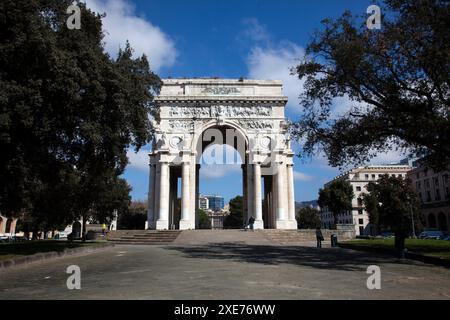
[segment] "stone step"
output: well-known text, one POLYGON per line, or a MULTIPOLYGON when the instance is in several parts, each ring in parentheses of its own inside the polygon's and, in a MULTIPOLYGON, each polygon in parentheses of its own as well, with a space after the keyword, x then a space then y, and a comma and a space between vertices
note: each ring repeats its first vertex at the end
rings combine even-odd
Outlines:
POLYGON ((108 240, 115 243, 126 244, 167 244, 173 242, 179 235, 183 231, 177 230, 165 230, 161 231, 151 230, 120 230, 112 232, 108 235, 108 240))
POLYGON ((138 239, 144 238, 142 239, 149 238, 149 239, 156 238, 175 238, 179 235, 167 235, 163 234, 159 235, 155 234, 151 234, 149 235, 126 235, 121 237, 124 238, 140 238, 138 239))

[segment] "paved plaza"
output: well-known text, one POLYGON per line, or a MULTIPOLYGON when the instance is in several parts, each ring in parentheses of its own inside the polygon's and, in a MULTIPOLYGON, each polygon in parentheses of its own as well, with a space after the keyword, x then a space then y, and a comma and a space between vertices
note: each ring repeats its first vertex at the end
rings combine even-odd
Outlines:
POLYGON ((0 299, 287 299, 450 299, 450 269, 414 261, 401 261, 387 256, 329 247, 317 249, 312 242, 294 246, 272 244, 258 233, 237 231, 185 231, 172 245, 119 245, 96 253, 60 258, 31 264, 13 269, 2 270, 0 274, 0 299), (81 290, 68 290, 66 286, 67 277, 66 268, 70 265, 78 265, 81 269, 81 290), (366 286, 367 277, 366 270, 369 265, 378 265, 381 269, 381 290, 369 290, 366 286))

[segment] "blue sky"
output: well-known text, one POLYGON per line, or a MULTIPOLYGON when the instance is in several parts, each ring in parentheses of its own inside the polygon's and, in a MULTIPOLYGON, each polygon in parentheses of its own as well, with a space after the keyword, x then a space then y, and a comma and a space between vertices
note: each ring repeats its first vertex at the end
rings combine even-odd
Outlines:
MULTIPOLYGON (((161 78, 169 77, 204 77, 278 79, 284 82, 284 92, 289 98, 285 115, 292 121, 298 120, 300 108, 297 98, 302 89, 301 82, 289 74, 289 68, 296 64, 315 29, 320 28, 322 19, 329 17, 339 17, 346 9, 361 15, 366 14, 366 9, 373 2, 368 0, 280 0, 276 1, 262 0, 226 0, 221 1, 207 0, 178 1, 172 0, 144 1, 134 0, 86 0, 89 7, 98 12, 106 12, 107 16, 104 20, 106 49, 113 57, 128 38, 137 55, 144 53, 148 55, 152 69, 156 71, 161 78)), ((326 159, 322 156, 318 156, 305 162, 295 158, 295 197, 297 201, 316 199, 318 190, 327 181, 339 174, 338 170, 327 165, 326 159)), ((200 170, 200 193, 213 193, 223 195, 226 201, 242 192, 241 172, 232 168, 229 170, 200 170)), ((128 152, 130 162, 124 176, 133 188, 132 195, 134 200, 146 198, 148 186, 147 146, 138 153, 128 152)), ((396 151, 374 158, 373 163, 393 162, 402 157, 396 151)), ((345 110, 347 99, 340 99, 335 102, 335 110, 345 110)))

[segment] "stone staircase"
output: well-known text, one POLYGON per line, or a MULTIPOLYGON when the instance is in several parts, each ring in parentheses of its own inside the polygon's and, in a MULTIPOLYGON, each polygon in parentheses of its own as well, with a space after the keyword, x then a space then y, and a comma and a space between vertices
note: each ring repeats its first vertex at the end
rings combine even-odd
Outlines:
POLYGON ((168 244, 173 242, 179 235, 183 231, 177 230, 118 230, 108 232, 107 240, 117 244, 143 244, 147 245, 168 244))

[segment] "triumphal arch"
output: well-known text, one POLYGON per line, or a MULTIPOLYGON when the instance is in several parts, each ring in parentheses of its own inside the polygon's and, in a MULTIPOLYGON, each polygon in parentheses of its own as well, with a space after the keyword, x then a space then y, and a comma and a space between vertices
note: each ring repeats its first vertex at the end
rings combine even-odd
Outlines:
POLYGON ((226 144, 235 148, 240 157, 242 172, 244 218, 246 222, 251 216, 255 219, 254 228, 259 229, 296 229, 293 174, 293 153, 291 149, 287 122, 284 113, 287 97, 282 94, 282 81, 268 80, 220 79, 165 79, 160 93, 155 100, 160 115, 154 119, 155 137, 150 155, 149 200, 147 227, 151 229, 163 230, 168 229, 195 229, 198 225, 199 170, 201 170, 200 160, 203 152, 207 147, 216 144, 226 144), (181 202, 177 190, 181 187, 181 202))

